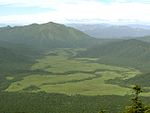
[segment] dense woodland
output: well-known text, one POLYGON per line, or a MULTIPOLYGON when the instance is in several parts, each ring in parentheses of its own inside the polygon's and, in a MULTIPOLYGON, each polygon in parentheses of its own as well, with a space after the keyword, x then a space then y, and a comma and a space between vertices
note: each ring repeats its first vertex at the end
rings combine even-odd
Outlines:
MULTIPOLYGON (((49 113, 98 113, 104 111, 107 113, 150 113, 149 104, 149 98, 142 97, 138 97, 141 90, 137 92, 137 89, 134 89, 135 91, 132 96, 123 96, 125 97, 119 96, 94 96, 96 97, 78 95, 74 96, 69 96, 61 94, 48 94, 44 92, 34 93, 7 93, 1 92, 0 97, 0 111, 3 113, 42 113, 40 112, 49 113), (135 111, 137 110, 141 110, 142 108, 142 111, 135 111)), ((137 88, 139 87, 135 87, 133 88, 137 88)))

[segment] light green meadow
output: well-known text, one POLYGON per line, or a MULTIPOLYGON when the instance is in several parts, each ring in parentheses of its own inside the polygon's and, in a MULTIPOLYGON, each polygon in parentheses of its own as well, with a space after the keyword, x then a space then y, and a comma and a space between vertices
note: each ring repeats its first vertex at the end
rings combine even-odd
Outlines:
MULTIPOLYGON (((131 92, 130 88, 122 87, 118 85, 115 85, 106 83, 107 80, 115 79, 118 78, 123 80, 131 78, 141 73, 140 71, 133 69, 129 68, 125 68, 113 66, 102 64, 96 63, 97 59, 87 58, 76 58, 72 57, 77 54, 75 52, 79 50, 65 49, 59 49, 51 51, 43 58, 37 60, 37 63, 33 64, 31 68, 32 71, 41 70, 47 73, 45 74, 32 74, 25 77, 18 81, 11 83, 11 84, 5 91, 11 92, 20 91, 26 91, 23 89, 25 89, 31 86, 35 86, 39 88, 36 90, 32 90, 32 92, 36 92, 43 91, 50 93, 62 93, 70 95, 74 95, 78 94, 85 95, 92 95, 90 96, 99 95, 122 95, 131 94, 131 92)), ((149 93, 144 94, 148 96, 149 93)))

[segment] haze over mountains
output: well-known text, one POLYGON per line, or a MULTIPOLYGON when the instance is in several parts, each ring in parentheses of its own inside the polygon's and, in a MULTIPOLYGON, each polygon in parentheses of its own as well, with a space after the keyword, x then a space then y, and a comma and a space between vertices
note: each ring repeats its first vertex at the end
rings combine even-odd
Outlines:
MULTIPOLYGON (((128 39, 140 37, 150 36, 150 25, 140 24, 123 24, 125 25, 118 24, 118 25, 107 23, 108 24, 104 23, 96 23, 92 24, 92 23, 90 24, 86 23, 82 24, 78 23, 71 23, 73 24, 69 23, 71 24, 66 24, 64 25, 69 26, 79 30, 92 37, 104 39, 128 39)), ((1 29, 3 27, 10 27, 5 24, 0 24, 1 29)), ((14 26, 16 25, 12 25, 10 26, 14 26)), ((37 23, 36 25, 38 25, 37 23)))
POLYGON ((7 25, 5 24, 1 24, 0 22, 0 27, 5 27, 7 25))
POLYGON ((150 26, 146 25, 133 25, 135 24, 131 25, 133 24, 129 25, 131 24, 124 25, 120 25, 104 24, 68 24, 68 25, 80 30, 89 35, 96 38, 122 38, 127 39, 141 37, 145 36, 149 36, 150 34, 150 26))

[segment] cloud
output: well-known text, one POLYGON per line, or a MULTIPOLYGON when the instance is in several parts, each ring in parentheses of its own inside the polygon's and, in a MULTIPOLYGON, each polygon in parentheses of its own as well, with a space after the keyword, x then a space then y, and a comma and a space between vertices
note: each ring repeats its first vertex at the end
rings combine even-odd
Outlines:
POLYGON ((150 1, 148 0, 110 0, 111 2, 124 3, 150 3, 150 1))
POLYGON ((150 23, 150 4, 145 4, 146 0, 144 0, 144 3, 139 3, 143 0, 136 0, 139 2, 135 2, 135 0, 107 0, 110 3, 104 3, 104 1, 106 2, 106 0, 56 0, 25 0, 27 1, 21 0, 8 0, 2 1, 0 0, 0 5, 7 5, 9 9, 9 6, 22 7, 33 7, 50 8, 55 9, 54 11, 44 12, 42 13, 40 12, 36 14, 26 14, 14 15, 0 16, 0 22, 3 23, 17 23, 21 24, 38 23, 42 23, 46 22, 51 21, 62 23, 71 22, 71 20, 74 22, 88 22, 99 22, 97 21, 104 22, 146 22, 150 23))
POLYGON ((59 4, 59 5, 68 4, 75 4, 73 5, 83 3, 89 3, 94 2, 99 4, 100 3, 150 3, 150 1, 148 0, 0 0, 0 6, 4 5, 9 6, 24 7, 41 7, 45 8, 50 7, 54 7, 59 4))
POLYGON ((19 7, 43 7, 44 8, 56 6, 58 4, 77 4, 81 2, 89 2, 98 1, 96 0, 73 0, 75 1, 71 0, 0 0, 0 5, 14 6, 19 7))

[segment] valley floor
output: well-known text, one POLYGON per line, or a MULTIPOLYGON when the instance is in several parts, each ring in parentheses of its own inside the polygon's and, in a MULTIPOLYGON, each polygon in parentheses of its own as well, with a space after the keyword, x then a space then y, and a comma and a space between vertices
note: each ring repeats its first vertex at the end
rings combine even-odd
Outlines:
MULTIPOLYGON (((81 49, 72 49, 66 48, 64 49, 56 49, 47 53, 45 57, 42 58, 37 60, 37 63, 33 64, 30 70, 32 74, 29 74, 24 77, 20 80, 12 82, 9 86, 5 91, 10 92, 40 92, 42 91, 50 93, 61 93, 69 95, 77 95, 75 94, 88 95, 94 96, 99 95, 118 95, 122 96, 127 95, 132 93, 130 89, 131 86, 123 86, 116 84, 111 84, 106 82, 109 80, 119 79, 122 80, 126 80, 136 76, 137 75, 141 74, 142 73, 138 70, 131 68, 125 68, 113 66, 102 64, 97 63, 97 58, 76 58, 75 55, 76 55, 78 51, 84 51, 81 49)), ((8 76, 6 79, 9 81, 15 79, 13 76, 8 76)), ((150 92, 147 92, 142 95, 145 96, 149 96, 150 92)))

